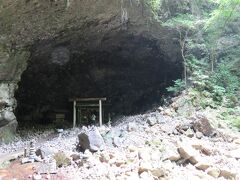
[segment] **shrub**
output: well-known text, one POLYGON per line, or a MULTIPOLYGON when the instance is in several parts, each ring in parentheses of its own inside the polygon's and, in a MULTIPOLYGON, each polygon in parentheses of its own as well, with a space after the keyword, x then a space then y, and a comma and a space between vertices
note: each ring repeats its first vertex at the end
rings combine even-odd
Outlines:
POLYGON ((53 158, 56 160, 56 165, 59 167, 66 166, 70 165, 71 161, 63 152, 59 152, 55 154, 53 158))
POLYGON ((170 92, 171 92, 175 95, 179 94, 179 93, 185 89, 185 83, 180 79, 178 79, 174 81, 174 85, 167 88, 167 91, 170 92))

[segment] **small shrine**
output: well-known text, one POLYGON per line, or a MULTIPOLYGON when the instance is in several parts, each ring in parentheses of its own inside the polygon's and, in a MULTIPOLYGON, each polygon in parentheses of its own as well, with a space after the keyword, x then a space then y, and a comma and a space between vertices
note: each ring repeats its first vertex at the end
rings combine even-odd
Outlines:
POLYGON ((71 102, 73 102, 73 127, 77 127, 75 126, 80 125, 86 124, 85 125, 91 124, 95 124, 95 125, 99 124, 99 126, 102 126, 104 117, 104 108, 103 102, 106 101, 106 98, 72 98, 68 100, 71 102))

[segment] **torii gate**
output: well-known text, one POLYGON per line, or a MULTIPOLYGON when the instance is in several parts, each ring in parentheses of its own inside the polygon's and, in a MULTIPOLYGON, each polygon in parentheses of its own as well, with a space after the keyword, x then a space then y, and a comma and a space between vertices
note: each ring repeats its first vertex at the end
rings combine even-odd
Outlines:
POLYGON ((103 123, 102 121, 103 117, 101 116, 103 116, 102 109, 102 101, 106 101, 106 98, 72 98, 68 100, 71 102, 73 102, 73 128, 76 127, 76 108, 77 102, 83 102, 98 101, 98 105, 97 105, 99 108, 99 124, 101 127, 103 123))

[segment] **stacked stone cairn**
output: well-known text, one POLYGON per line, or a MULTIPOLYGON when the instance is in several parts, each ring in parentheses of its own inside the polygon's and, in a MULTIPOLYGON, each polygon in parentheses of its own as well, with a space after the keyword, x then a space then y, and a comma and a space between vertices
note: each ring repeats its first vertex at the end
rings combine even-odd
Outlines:
POLYGON ((23 163, 21 164, 28 163, 32 163, 36 161, 36 162, 40 162, 41 160, 41 158, 36 155, 36 150, 35 145, 33 141, 30 142, 29 155, 27 156, 26 152, 25 155, 26 157, 23 158, 21 162, 23 163))

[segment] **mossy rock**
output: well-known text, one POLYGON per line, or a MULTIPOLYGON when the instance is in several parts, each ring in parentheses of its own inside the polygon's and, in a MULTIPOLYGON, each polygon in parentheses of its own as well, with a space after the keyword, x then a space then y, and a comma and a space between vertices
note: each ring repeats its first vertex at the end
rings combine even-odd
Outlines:
POLYGON ((12 121, 12 122, 5 126, 0 128, 0 144, 1 142, 5 143, 9 143, 14 140, 16 130, 17 124, 17 122, 16 121, 12 121))

